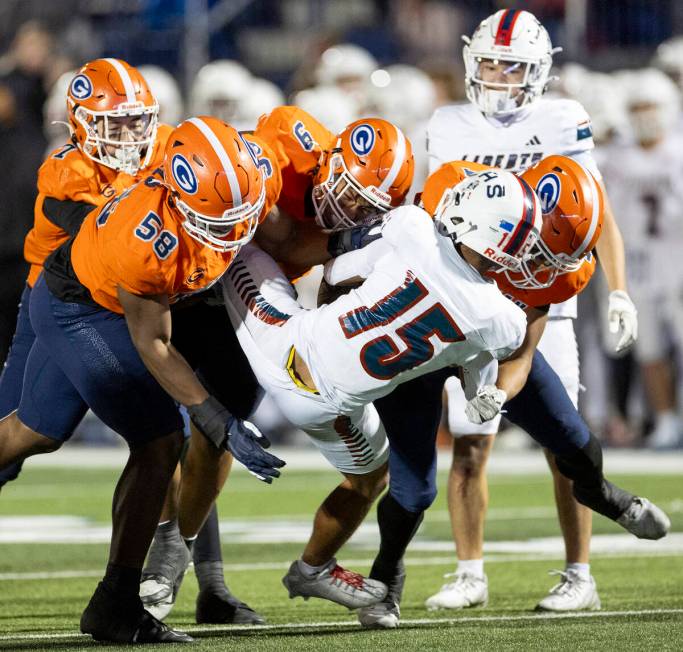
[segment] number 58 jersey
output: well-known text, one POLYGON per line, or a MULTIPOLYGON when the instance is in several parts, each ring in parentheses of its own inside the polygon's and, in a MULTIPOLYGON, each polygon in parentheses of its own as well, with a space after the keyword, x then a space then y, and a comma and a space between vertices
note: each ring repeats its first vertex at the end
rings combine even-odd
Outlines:
MULTIPOLYGON (((527 321, 522 310, 504 297, 493 282, 486 280, 462 259, 448 238, 438 235, 434 224, 426 212, 413 205, 393 210, 383 228, 383 237, 362 250, 341 257, 331 265, 347 266, 346 257, 355 257, 353 268, 366 279, 362 285, 328 305, 297 315, 293 344, 306 361, 319 392, 343 413, 387 394, 397 385, 413 378, 447 366, 466 366, 482 359, 482 352, 489 360, 506 358, 522 344, 527 321)), ((328 276, 334 276, 334 271, 328 268, 328 276)))

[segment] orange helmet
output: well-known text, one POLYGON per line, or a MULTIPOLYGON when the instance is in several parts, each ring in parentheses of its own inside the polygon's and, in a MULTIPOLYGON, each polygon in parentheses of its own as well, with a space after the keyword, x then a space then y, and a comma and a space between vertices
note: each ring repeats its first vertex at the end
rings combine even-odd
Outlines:
POLYGON ((387 211, 403 202, 413 180, 414 164, 411 144, 400 129, 388 121, 376 117, 353 122, 339 134, 332 149, 323 152, 320 166, 315 176, 312 198, 316 214, 316 222, 325 229, 334 230, 348 228, 368 220, 372 216, 387 211))
POLYGON ((215 118, 203 116, 190 118, 179 125, 170 135, 165 149, 164 174, 166 184, 171 190, 174 205, 184 218, 183 226, 192 237, 214 250, 225 251, 237 249, 252 239, 267 197, 265 182, 253 152, 246 140, 232 127, 215 118))
POLYGON ((67 109, 72 139, 85 154, 99 164, 133 175, 150 163, 157 129, 158 105, 145 80, 136 68, 119 59, 105 58, 86 63, 72 79, 67 92, 67 109))
POLYGON ((589 171, 576 161, 565 156, 553 155, 545 158, 524 172, 521 176, 535 191, 540 200, 543 213, 543 224, 540 237, 523 268, 521 277, 513 276, 509 277, 510 282, 517 287, 528 289, 550 287, 559 273, 571 272, 580 268, 586 255, 593 249, 601 233, 604 205, 603 191, 589 171))

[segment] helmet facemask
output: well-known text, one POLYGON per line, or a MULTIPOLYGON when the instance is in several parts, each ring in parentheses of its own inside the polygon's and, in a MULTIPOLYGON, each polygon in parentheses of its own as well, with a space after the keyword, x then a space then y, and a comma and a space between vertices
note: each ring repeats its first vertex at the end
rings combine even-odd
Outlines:
POLYGON ((377 217, 391 209, 391 196, 381 191, 375 186, 364 186, 355 179, 346 166, 341 152, 333 151, 331 155, 328 178, 312 188, 312 199, 316 215, 316 224, 330 232, 351 228, 360 224, 368 224, 375 221, 377 217))
POLYGON ((545 90, 552 61, 550 56, 539 61, 528 61, 517 59, 503 59, 496 55, 487 56, 482 53, 473 53, 467 44, 463 49, 466 71, 466 92, 468 99, 478 107, 487 116, 500 116, 513 114, 527 107, 541 96, 545 90), (506 65, 501 74, 505 77, 512 77, 519 81, 499 82, 484 80, 486 64, 506 65))
POLYGON ((158 123, 158 104, 147 106, 141 103, 127 104, 120 104, 115 110, 93 111, 69 101, 72 106, 72 115, 85 134, 84 142, 79 144, 83 152, 90 158, 100 164, 131 175, 137 174, 140 169, 146 167, 151 161, 158 123))
POLYGON ((182 225, 189 234, 196 240, 214 250, 224 252, 239 249, 251 240, 258 225, 260 216, 266 201, 266 189, 265 182, 255 203, 246 202, 237 207, 227 210, 220 216, 213 216, 205 215, 193 209, 176 195, 173 200, 176 207, 184 218, 182 225), (243 225, 243 234, 238 238, 227 239, 238 225, 243 225))

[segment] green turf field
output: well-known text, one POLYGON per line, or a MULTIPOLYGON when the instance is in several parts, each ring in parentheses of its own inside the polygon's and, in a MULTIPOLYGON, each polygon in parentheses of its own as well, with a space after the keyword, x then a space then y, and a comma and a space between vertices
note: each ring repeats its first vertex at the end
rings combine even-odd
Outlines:
MULTIPOLYGON (((245 473, 234 474, 219 503, 229 584, 234 593, 260 611, 270 624, 262 628, 197 627, 192 617, 197 583, 189 573, 169 622, 196 635, 196 650, 393 650, 497 649, 526 650, 683 650, 683 480, 673 475, 614 476, 617 482, 660 503, 671 515, 673 535, 659 544, 639 543, 603 517, 596 517, 593 567, 604 609, 600 612, 556 617, 534 614, 533 607, 555 581, 546 571, 563 567, 549 479, 542 475, 491 477, 491 510, 486 539, 493 544, 486 556, 491 599, 487 608, 458 612, 426 612, 422 601, 441 586, 443 574, 454 569, 444 495, 440 496, 428 515, 408 558, 409 577, 402 606, 402 625, 398 631, 361 632, 351 612, 320 600, 289 600, 280 580, 290 561, 300 554, 316 504, 337 481, 333 471, 290 471, 273 487, 264 486, 245 473)), ((98 644, 78 634, 78 618, 105 566, 110 499, 117 471, 34 467, 26 470, 21 480, 8 486, 0 497, 0 649, 23 650, 122 649, 98 644), (2 543, 23 533, 24 542, 2 543), (39 543, 43 539, 75 542, 39 543), (85 535, 92 543, 80 543, 85 535)), ((340 562, 360 571, 368 571, 377 542, 374 514, 355 539, 340 553, 340 562)))

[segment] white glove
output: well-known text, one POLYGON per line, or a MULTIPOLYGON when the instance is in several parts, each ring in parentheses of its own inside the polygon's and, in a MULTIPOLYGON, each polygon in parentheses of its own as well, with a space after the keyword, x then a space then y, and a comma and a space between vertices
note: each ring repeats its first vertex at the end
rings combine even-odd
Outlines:
POLYGON ((616 352, 623 351, 632 345, 637 339, 638 333, 637 311, 632 301, 626 292, 620 290, 610 291, 609 298, 608 311, 609 331, 614 334, 620 333, 619 341, 616 346, 616 352))
POLYGON ((499 414, 503 405, 507 399, 507 395, 505 391, 496 387, 495 385, 485 385, 479 389, 476 396, 468 401, 465 410, 466 415, 469 421, 475 424, 481 424, 494 418, 499 414))

